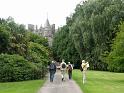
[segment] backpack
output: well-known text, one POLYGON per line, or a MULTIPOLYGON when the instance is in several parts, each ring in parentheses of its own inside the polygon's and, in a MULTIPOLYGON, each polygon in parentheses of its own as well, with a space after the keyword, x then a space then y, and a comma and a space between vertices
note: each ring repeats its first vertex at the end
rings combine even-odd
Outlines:
POLYGON ((63 62, 62 67, 62 68, 66 68, 66 66, 63 62))
POLYGON ((68 65, 68 71, 72 71, 72 66, 70 65, 68 65))
POLYGON ((56 69, 55 68, 55 64, 52 63, 52 65, 51 63, 49 69, 52 70, 56 69))

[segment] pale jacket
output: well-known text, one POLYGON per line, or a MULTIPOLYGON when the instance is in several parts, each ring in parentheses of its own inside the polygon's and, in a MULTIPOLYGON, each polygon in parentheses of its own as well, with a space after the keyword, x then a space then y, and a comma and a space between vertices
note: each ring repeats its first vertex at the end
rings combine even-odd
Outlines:
POLYGON ((83 69, 83 71, 86 71, 89 66, 89 63, 82 63, 81 66, 83 69))

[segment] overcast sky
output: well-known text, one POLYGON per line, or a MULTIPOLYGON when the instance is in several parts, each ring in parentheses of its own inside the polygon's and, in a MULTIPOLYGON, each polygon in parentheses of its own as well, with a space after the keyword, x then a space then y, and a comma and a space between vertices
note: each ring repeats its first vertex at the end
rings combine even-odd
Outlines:
POLYGON ((16 22, 20 24, 26 24, 24 25, 31 24, 32 24, 40 26, 42 23, 43 27, 47 17, 47 12, 48 14, 48 18, 50 22, 50 24, 56 24, 56 29, 59 26, 61 26, 65 24, 66 18, 68 16, 73 13, 75 8, 77 4, 81 2, 83 0, 0 0, 0 18, 7 18, 8 16, 12 16, 15 20, 16 22))

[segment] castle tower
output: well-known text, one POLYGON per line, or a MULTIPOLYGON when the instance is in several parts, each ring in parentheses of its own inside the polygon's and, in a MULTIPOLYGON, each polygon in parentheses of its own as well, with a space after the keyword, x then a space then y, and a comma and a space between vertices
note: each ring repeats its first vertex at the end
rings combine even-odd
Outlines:
POLYGON ((28 30, 32 32, 34 32, 34 25, 32 24, 28 24, 28 30))
POLYGON ((51 37, 51 27, 49 23, 49 20, 47 19, 45 24, 44 27, 44 32, 43 36, 46 37, 51 37))
POLYGON ((42 24, 38 30, 37 24, 34 30, 34 25, 30 24, 28 24, 28 30, 34 33, 44 37, 48 39, 49 46, 53 46, 52 45, 53 36, 55 32, 55 24, 50 25, 48 18, 47 18, 45 23, 43 28, 42 26, 42 24))
POLYGON ((48 19, 48 17, 44 26, 44 31, 43 36, 47 38, 48 38, 49 47, 50 46, 52 46, 52 42, 53 34, 53 28, 50 24, 48 19))

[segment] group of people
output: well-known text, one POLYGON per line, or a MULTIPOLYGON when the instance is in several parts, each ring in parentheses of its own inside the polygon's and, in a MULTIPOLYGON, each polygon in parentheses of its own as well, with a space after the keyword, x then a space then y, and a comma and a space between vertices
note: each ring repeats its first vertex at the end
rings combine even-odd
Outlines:
MULTIPOLYGON (((69 79, 73 78, 72 77, 72 73, 73 67, 71 63, 69 61, 67 65, 64 60, 64 58, 61 63, 59 69, 60 67, 62 80, 63 82, 65 79, 65 74, 67 70, 68 74, 69 79)), ((53 62, 49 65, 50 79, 50 82, 53 82, 54 76, 56 72, 57 67, 56 66, 55 61, 51 61, 53 62)))
POLYGON ((72 73, 73 67, 71 63, 69 61, 67 65, 66 64, 64 61, 64 59, 63 59, 60 65, 61 74, 62 78, 62 80, 63 82, 65 78, 65 74, 67 70, 69 79, 73 78, 72 77, 72 73))
MULTIPOLYGON (((68 72, 68 76, 69 80, 72 79, 72 74, 73 66, 69 61, 67 65, 64 60, 63 58, 62 61, 60 65, 61 74, 62 80, 63 82, 65 80, 65 76, 66 70, 68 72)), ((56 66, 55 61, 51 61, 53 62, 49 65, 50 79, 50 82, 53 82, 54 76, 56 72, 57 67, 56 66)), ((82 60, 81 69, 83 70, 81 70, 83 73, 83 85, 86 81, 86 73, 88 66, 89 68, 89 63, 84 60, 82 60)))

